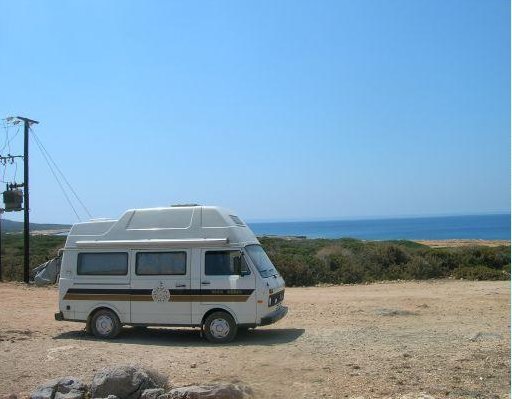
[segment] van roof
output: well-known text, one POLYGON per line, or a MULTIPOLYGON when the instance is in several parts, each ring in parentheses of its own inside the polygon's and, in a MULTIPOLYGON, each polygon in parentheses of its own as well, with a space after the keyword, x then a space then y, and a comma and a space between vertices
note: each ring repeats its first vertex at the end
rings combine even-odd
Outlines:
POLYGON ((257 238, 247 225, 234 213, 225 208, 214 206, 184 205, 158 208, 132 209, 128 210, 118 219, 99 219, 73 225, 68 236, 65 248, 71 248, 85 246, 89 247, 100 246, 114 246, 141 247, 162 245, 167 246, 174 244, 179 245, 205 245, 238 244, 243 245, 251 243, 258 243, 257 238))

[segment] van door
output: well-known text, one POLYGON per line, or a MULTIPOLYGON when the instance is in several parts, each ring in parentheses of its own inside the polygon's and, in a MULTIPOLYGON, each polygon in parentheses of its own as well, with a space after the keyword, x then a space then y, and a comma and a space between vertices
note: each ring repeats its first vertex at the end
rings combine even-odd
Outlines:
POLYGON ((201 306, 203 310, 203 314, 209 309, 216 307, 224 308, 231 311, 238 324, 253 324, 256 320, 256 279, 254 271, 252 271, 247 263, 242 259, 242 270, 244 270, 244 275, 235 274, 234 259, 241 256, 240 249, 227 249, 202 249, 201 264, 200 293, 201 306))
POLYGON ((131 317, 132 323, 148 324, 191 325, 190 278, 190 250, 180 249, 170 250, 134 250, 132 255, 131 302, 131 317))

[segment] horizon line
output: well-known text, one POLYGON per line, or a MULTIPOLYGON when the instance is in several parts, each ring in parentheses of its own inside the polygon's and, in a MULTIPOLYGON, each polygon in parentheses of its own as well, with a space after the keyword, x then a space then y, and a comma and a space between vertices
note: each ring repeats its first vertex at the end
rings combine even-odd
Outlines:
MULTIPOLYGON (((280 223, 303 222, 345 221, 362 221, 381 220, 404 219, 418 219, 427 218, 450 217, 480 216, 505 215, 511 216, 511 210, 503 210, 499 211, 473 212, 451 213, 414 214, 388 215, 374 215, 364 216, 360 215, 354 216, 311 217, 307 217, 303 218, 299 217, 281 218, 254 218, 244 219, 245 222, 249 224, 260 223, 280 223)), ((61 222, 39 222, 31 220, 30 224, 41 224, 72 225, 78 223, 86 222, 97 218, 69 223, 61 222)), ((23 223, 23 220, 16 220, 3 218, 4 221, 23 223)))
POLYGON ((511 210, 506 210, 504 211, 495 211, 467 213, 446 213, 424 214, 384 215, 360 216, 347 216, 327 217, 295 218, 273 219, 249 219, 245 220, 248 224, 261 223, 281 223, 304 222, 344 221, 363 221, 382 220, 405 219, 418 219, 429 218, 452 217, 483 216, 491 216, 506 215, 511 216, 511 210))

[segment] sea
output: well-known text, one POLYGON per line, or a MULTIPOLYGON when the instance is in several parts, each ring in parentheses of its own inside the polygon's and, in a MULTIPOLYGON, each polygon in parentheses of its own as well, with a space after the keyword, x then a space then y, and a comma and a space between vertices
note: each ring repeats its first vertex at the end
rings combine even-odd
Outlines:
POLYGON ((248 223, 251 228, 257 236, 300 236, 310 238, 353 238, 369 240, 434 240, 457 239, 506 240, 511 240, 511 214, 488 214, 486 215, 450 216, 354 220, 293 221, 285 222, 262 222, 248 223))

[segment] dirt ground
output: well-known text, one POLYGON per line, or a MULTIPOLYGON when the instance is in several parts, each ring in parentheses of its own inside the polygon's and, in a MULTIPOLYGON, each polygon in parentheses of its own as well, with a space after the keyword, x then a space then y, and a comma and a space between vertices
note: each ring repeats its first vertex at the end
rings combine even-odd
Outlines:
POLYGON ((384 283, 380 284, 286 289, 285 303, 290 309, 289 315, 277 324, 243 333, 230 345, 214 346, 200 338, 198 330, 182 329, 149 328, 146 332, 127 327, 117 340, 101 341, 86 336, 81 323, 57 322, 52 319, 57 307, 57 290, 53 288, 37 288, 9 283, 0 284, 0 394, 28 393, 39 383, 47 379, 69 375, 80 377, 89 382, 96 370, 118 363, 139 363, 167 375, 174 386, 200 382, 235 381, 251 385, 258 398, 365 398, 398 397, 416 398, 421 392, 437 398, 508 398, 510 390, 510 282, 473 282, 445 280, 441 281, 384 283))

